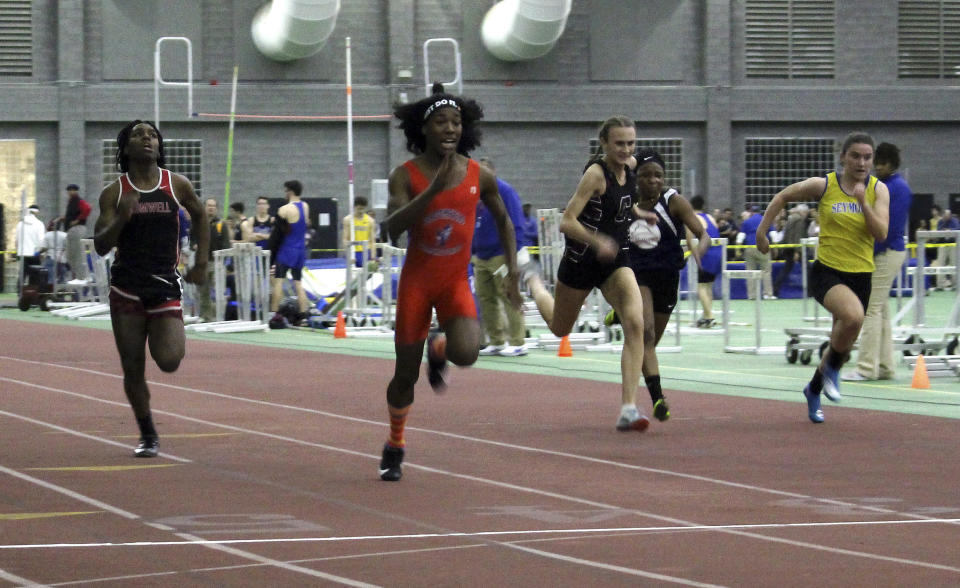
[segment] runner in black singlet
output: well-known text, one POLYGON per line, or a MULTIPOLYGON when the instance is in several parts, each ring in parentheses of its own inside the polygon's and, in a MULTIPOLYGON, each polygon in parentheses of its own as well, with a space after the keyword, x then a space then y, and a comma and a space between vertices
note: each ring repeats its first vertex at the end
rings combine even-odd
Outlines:
POLYGON ((182 314, 180 277, 176 269, 179 258, 179 206, 183 207, 193 220, 192 229, 197 245, 196 263, 184 278, 191 283, 201 283, 205 277, 209 245, 209 233, 205 211, 188 179, 164 169, 163 137, 151 122, 134 120, 118 134, 117 168, 123 175, 103 189, 99 197, 100 215, 96 224, 94 242, 97 254, 106 255, 113 247, 117 249, 111 272, 110 304, 112 327, 124 374, 124 390, 134 412, 140 432, 140 441, 134 453, 138 457, 155 457, 158 452, 158 436, 151 417, 150 395, 145 378, 145 346, 161 371, 174 372, 185 355, 185 337, 182 314))

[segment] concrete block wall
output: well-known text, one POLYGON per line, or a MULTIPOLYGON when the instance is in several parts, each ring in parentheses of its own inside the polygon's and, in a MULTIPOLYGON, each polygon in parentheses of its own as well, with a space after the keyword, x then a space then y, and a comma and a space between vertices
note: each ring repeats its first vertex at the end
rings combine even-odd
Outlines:
MULTIPOLYGON (((531 64, 507 64, 491 59, 480 46, 478 24, 490 2, 443 0, 356 0, 344 3, 332 37, 310 66, 277 64, 251 57, 247 14, 263 3, 259 0, 198 0, 200 17, 194 111, 228 112, 232 66, 243 60, 258 77, 240 80, 238 111, 244 113, 339 115, 345 114, 343 39, 352 36, 354 114, 388 114, 397 98, 419 99, 423 94, 422 42, 435 37, 456 37, 464 51, 464 92, 486 106, 485 141, 477 154, 494 158, 502 175, 534 206, 562 206, 573 192, 600 120, 619 112, 638 119, 640 136, 684 138, 684 168, 697 170, 698 187, 714 206, 739 206, 743 200, 743 139, 754 136, 840 136, 858 128, 899 144, 915 191, 933 193, 942 204, 950 192, 960 192, 960 174, 955 147, 960 125, 960 87, 948 80, 900 80, 896 78, 896 4, 856 0, 836 3, 837 76, 829 80, 745 80, 743 73, 744 0, 638 0, 627 13, 616 0, 575 0, 566 31, 551 54, 531 64), (635 79, 613 79, 623 74, 606 62, 677 64, 676 80, 663 81, 664 72, 637 66, 635 79), (667 27, 669 34, 660 44, 644 43, 646 26, 667 27), (276 80, 262 79, 263 71, 275 72, 276 80)), ((153 118, 152 42, 147 22, 142 45, 131 46, 129 59, 141 65, 137 79, 115 80, 104 69, 104 36, 116 23, 103 22, 122 0, 38 0, 34 2, 35 74, 31 80, 0 80, 0 133, 6 138, 37 138, 37 197, 58 204, 65 183, 78 182, 92 201, 101 188, 101 140, 112 138, 132 118, 153 118)), ((281 181, 297 176, 314 195, 341 197, 341 213, 346 214, 346 125, 342 122, 241 122, 237 122, 231 196, 252 206, 256 194, 278 195, 281 181)), ((225 121, 190 117, 184 91, 162 89, 161 128, 168 138, 202 139, 204 195, 223 197, 227 133, 225 121)), ((409 155, 393 120, 355 123, 356 194, 367 194, 371 178, 383 178, 409 155)), ((438 76, 448 77, 440 63, 431 66, 438 76)))

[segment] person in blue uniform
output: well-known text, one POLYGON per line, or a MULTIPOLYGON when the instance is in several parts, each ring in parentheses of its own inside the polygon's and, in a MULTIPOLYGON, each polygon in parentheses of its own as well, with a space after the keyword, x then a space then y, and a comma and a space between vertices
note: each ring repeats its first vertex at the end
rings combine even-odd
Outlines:
POLYGON ((112 328, 124 375, 123 386, 140 430, 139 443, 134 452, 137 457, 155 457, 158 452, 158 435, 151 416, 150 394, 145 378, 145 346, 159 368, 166 372, 175 372, 185 355, 185 336, 181 304, 182 286, 177 269, 180 251, 179 240, 180 206, 186 209, 193 221, 193 234, 197 244, 196 262, 184 278, 191 283, 201 283, 205 280, 209 241, 205 211, 188 179, 164 168, 163 137, 150 121, 134 120, 123 128, 117 138, 116 166, 122 175, 103 189, 99 198, 100 214, 96 224, 94 242, 97 253, 104 256, 115 247, 116 253, 112 266, 109 298, 112 328))
POLYGON ((274 267, 273 289, 271 301, 271 311, 277 311, 283 292, 283 284, 288 273, 292 278, 300 312, 305 313, 310 306, 301 282, 303 268, 306 261, 306 235, 309 224, 309 205, 301 200, 302 184, 296 180, 291 180, 284 183, 285 193, 289 202, 279 208, 277 215, 283 235, 282 239, 277 250, 274 267))
MULTIPOLYGON (((712 311, 713 295, 713 285, 717 276, 722 273, 724 260, 722 256, 722 246, 718 245, 710 247, 705 255, 701 258, 698 270, 698 282, 697 293, 702 309, 702 317, 695 322, 698 328, 710 328, 714 326, 715 322, 712 311)), ((704 211, 705 202, 702 196, 695 196, 690 199, 690 204, 702 225, 711 239, 720 238, 721 234, 716 221, 713 216, 704 211)), ((688 241, 693 237, 693 233, 688 232, 688 241)))

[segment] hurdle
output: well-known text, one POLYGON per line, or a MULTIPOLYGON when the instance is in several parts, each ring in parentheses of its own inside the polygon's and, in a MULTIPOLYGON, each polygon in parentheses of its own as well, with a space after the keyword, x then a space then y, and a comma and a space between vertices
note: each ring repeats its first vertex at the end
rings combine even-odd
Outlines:
POLYGON ((954 287, 958 294, 955 300, 946 327, 956 327, 960 316, 960 289, 958 285, 960 278, 960 265, 956 264, 957 256, 960 252, 960 230, 938 230, 934 231, 916 231, 917 260, 913 277, 913 298, 906 306, 908 310, 912 303, 914 314, 914 327, 924 327, 926 320, 925 296, 926 290, 926 276, 952 276, 954 287), (928 242, 933 239, 952 239, 956 242, 953 244, 955 265, 950 266, 942 266, 926 267, 926 249, 928 242))
POLYGON ((724 352, 728 353, 762 355, 783 353, 783 347, 762 347, 762 318, 761 305, 763 297, 762 280, 763 270, 729 270, 724 263, 722 274, 721 290, 722 294, 722 320, 724 340, 724 352), (753 331, 754 335, 754 344, 746 346, 734 346, 730 344, 731 327, 730 290, 730 279, 737 279, 754 280, 756 293, 753 331))
POLYGON ((353 315, 358 323, 361 319, 367 319, 367 322, 373 321, 377 315, 382 316, 384 302, 374 294, 370 282, 378 273, 369 271, 368 264, 372 257, 368 241, 349 241, 344 253, 345 267, 345 283, 343 311, 345 315, 353 315), (355 262, 354 253, 356 247, 361 247, 361 264, 359 268, 354 266, 355 262))
POLYGON ((52 315, 75 320, 103 320, 111 318, 108 300, 110 285, 109 266, 113 258, 113 251, 102 257, 96 252, 92 239, 82 239, 81 244, 84 251, 84 259, 90 258, 92 268, 91 277, 86 280, 70 280, 63 285, 65 290, 73 290, 79 302, 47 303, 52 315))
MULTIPOLYGON (((676 309, 674 314, 688 314, 691 318, 689 325, 681 326, 681 320, 677 321, 677 328, 682 328, 685 334, 720 335, 726 328, 721 321, 720 329, 713 328, 707 329, 695 327, 700 312, 699 307, 698 289, 699 285, 698 268, 695 262, 691 263, 688 258, 686 267, 688 287, 686 291, 681 290, 680 294, 687 293, 689 310, 676 309)), ((721 247, 722 270, 726 268, 728 239, 724 237, 711 238, 711 246, 721 247)), ((721 305, 725 294, 729 297, 729 290, 724 290, 721 286, 721 305)), ((698 240, 693 238, 694 247, 697 247, 698 240)), ((678 295, 678 308, 680 299, 678 295)), ((686 244, 685 240, 681 243, 686 244)), ((679 337, 677 341, 679 346, 679 337)))
POLYGON ((375 246, 382 251, 379 270, 371 272, 366 265, 369 260, 369 243, 361 241, 351 241, 347 249, 346 260, 346 276, 343 311, 347 322, 345 326, 346 332, 355 337, 384 338, 393 337, 395 320, 395 294, 393 290, 393 276, 401 271, 406 249, 379 243, 375 246), (354 244, 363 247, 361 268, 354 268, 353 248, 354 244), (381 296, 377 297, 373 292, 378 278, 381 282, 381 296))
POLYGON ((270 294, 269 273, 269 259, 270 253, 251 243, 236 243, 231 249, 213 251, 215 303, 216 321, 186 325, 186 329, 197 332, 231 333, 236 332, 267 331, 268 327, 266 314, 270 294), (233 266, 234 291, 237 307, 237 320, 225 320, 227 303, 227 261, 233 266))
POLYGON ((558 209, 537 209, 538 229, 538 247, 539 261, 541 268, 541 277, 545 285, 551 290, 555 286, 557 270, 565 248, 565 241, 559 227, 562 215, 558 209))
POLYGON ((818 326, 820 321, 827 319, 819 317, 819 304, 813 303, 813 315, 808 314, 808 305, 811 299, 808 293, 808 279, 809 261, 816 258, 816 253, 819 241, 819 237, 808 237, 800 239, 801 260, 802 298, 802 316, 804 321, 813 322, 815 326, 818 326), (811 247, 813 251, 812 258, 809 254, 811 247))

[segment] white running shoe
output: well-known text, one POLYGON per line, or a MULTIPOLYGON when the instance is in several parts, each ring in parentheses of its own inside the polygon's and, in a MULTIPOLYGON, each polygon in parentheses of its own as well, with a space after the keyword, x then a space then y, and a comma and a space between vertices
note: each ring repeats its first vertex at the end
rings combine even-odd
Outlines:
POLYGON ((639 412, 637 408, 634 407, 628 410, 622 411, 616 425, 616 430, 623 432, 634 430, 642 432, 648 428, 649 424, 649 420, 646 416, 639 412))
POLYGON ((500 354, 503 348, 502 346, 488 345, 479 351, 479 355, 484 356, 494 356, 500 354))
POLYGON ((509 345, 499 350, 499 355, 506 357, 512 357, 523 356, 527 354, 526 348, 522 345, 518 346, 509 346, 509 345))

